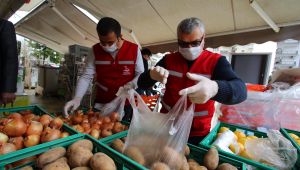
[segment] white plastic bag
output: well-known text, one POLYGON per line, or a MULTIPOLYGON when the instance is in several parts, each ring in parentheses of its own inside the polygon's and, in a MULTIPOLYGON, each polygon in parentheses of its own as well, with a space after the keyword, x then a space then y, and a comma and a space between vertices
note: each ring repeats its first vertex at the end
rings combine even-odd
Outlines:
POLYGON ((130 93, 130 102, 133 108, 133 119, 132 119, 124 149, 125 155, 127 150, 134 148, 140 151, 143 156, 145 161, 144 165, 149 168, 151 167, 153 163, 160 161, 165 163, 172 169, 181 169, 179 167, 182 162, 182 158, 184 151, 189 135, 194 113, 194 103, 188 106, 187 101, 187 95, 182 96, 171 110, 167 114, 156 112, 151 112, 150 110, 139 95, 133 89, 130 93))
POLYGON ((119 113, 120 117, 119 121, 121 121, 125 114, 124 109, 125 103, 127 99, 128 95, 128 91, 124 89, 119 91, 118 90, 117 97, 109 103, 106 104, 102 106, 100 110, 101 114, 101 116, 107 116, 112 113, 115 112, 119 113))
POLYGON ((262 138, 247 140, 245 144, 245 150, 246 148, 248 154, 255 160, 275 167, 282 170, 287 170, 292 168, 295 164, 297 160, 297 151, 290 141, 281 135, 279 131, 275 130, 269 130, 267 134, 269 138, 262 138))

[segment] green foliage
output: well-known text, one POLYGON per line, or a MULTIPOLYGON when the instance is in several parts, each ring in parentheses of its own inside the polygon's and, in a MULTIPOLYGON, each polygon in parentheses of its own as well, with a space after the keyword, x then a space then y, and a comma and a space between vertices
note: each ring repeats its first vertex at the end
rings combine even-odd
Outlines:
POLYGON ((52 49, 47 47, 46 45, 42 44, 39 43, 31 40, 29 40, 28 45, 29 43, 29 47, 31 47, 33 52, 32 55, 38 59, 42 59, 44 60, 48 58, 52 63, 59 64, 61 60, 62 56, 63 58, 62 54, 52 49))

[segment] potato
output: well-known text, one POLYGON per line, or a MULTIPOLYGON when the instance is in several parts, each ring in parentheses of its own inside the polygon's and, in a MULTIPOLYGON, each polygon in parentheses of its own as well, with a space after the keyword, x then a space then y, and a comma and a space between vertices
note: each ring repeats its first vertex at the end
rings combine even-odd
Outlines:
POLYGON ((135 161, 142 165, 145 165, 145 159, 143 155, 139 149, 139 148, 133 146, 129 146, 131 147, 126 148, 124 152, 125 156, 126 155, 135 161))
POLYGON ((88 167, 75 167, 77 168, 73 168, 72 170, 92 170, 88 167))
POLYGON ((121 153, 123 152, 124 144, 122 140, 118 139, 117 139, 112 142, 112 146, 111 147, 117 151, 121 153))
POLYGON ((53 162, 49 164, 48 164, 41 169, 43 170, 70 170, 70 168, 68 164, 67 163, 67 158, 63 157, 61 158, 60 158, 53 162))
POLYGON ((55 161, 56 160, 62 157, 66 154, 66 149, 62 147, 59 147, 52 149, 40 155, 37 160, 37 165, 39 168, 43 168, 45 165, 55 161))
POLYGON ((184 155, 187 156, 190 154, 190 149, 187 144, 185 147, 184 155))
POLYGON ((168 167, 169 166, 164 163, 160 162, 157 162, 153 164, 150 170, 170 170, 170 168, 168 167))
POLYGON ((199 165, 197 162, 192 162, 194 161, 187 163, 189 164, 189 168, 191 168, 188 170, 206 170, 208 169, 204 166, 199 165))
POLYGON ((85 148, 81 147, 77 148, 74 148, 70 154, 68 161, 69 165, 73 168, 83 166, 88 166, 90 160, 93 155, 93 153, 89 150, 85 148))
POLYGON ((217 170, 237 170, 237 168, 228 163, 224 163, 220 164, 217 168, 217 170))
POLYGON ((189 170, 189 165, 185 156, 183 156, 183 157, 182 161, 183 159, 182 165, 180 170, 189 170))
POLYGON ((20 168, 20 170, 32 170, 34 169, 30 166, 27 166, 20 168))
POLYGON ((165 147, 162 152, 162 156, 161 161, 165 163, 170 166, 171 169, 180 169, 182 165, 183 161, 182 160, 182 155, 181 155, 175 150, 169 147, 165 147))
POLYGON ((209 170, 215 170, 218 166, 219 162, 219 158, 218 151, 217 152, 216 148, 210 148, 206 154, 205 155, 203 161, 204 166, 209 170))
POLYGON ((115 164, 113 160, 110 157, 103 153, 100 152, 95 154, 94 155, 91 159, 90 162, 90 166, 92 169, 93 170, 115 170, 117 169, 115 164))
POLYGON ((188 162, 197 162, 193 159, 188 159, 188 162))
POLYGON ((84 140, 80 140, 74 143, 68 147, 67 152, 68 157, 72 151, 72 150, 77 148, 82 147, 90 151, 92 151, 93 147, 93 143, 89 140, 83 139, 84 140))

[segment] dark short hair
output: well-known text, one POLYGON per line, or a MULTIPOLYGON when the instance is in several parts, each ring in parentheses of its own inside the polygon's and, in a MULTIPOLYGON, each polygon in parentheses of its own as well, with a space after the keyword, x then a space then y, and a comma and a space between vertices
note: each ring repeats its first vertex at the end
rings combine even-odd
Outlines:
POLYGON ((120 23, 116 20, 112 18, 108 17, 104 17, 100 19, 97 25, 97 28, 96 28, 99 35, 104 36, 108 35, 110 32, 114 32, 117 36, 118 37, 120 37, 121 33, 121 27, 120 23))
POLYGON ((146 55, 151 56, 152 54, 152 52, 147 48, 143 48, 141 51, 142 55, 146 55))

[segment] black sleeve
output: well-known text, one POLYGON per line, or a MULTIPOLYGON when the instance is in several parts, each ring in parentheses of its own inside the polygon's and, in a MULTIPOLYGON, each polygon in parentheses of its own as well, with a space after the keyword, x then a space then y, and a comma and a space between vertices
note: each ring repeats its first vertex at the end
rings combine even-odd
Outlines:
POLYGON ((147 60, 143 58, 144 70, 145 71, 143 72, 148 71, 148 64, 147 60))
MULTIPOLYGON (((149 88, 153 86, 157 81, 153 80, 150 76, 150 70, 148 70, 146 71, 140 75, 140 76, 137 83, 139 88, 149 88)), ((154 66, 158 66, 166 68, 165 67, 165 57, 164 57, 154 66)))
POLYGON ((239 78, 237 76, 233 70, 230 64, 224 56, 222 56, 218 61, 215 67, 215 69, 212 76, 212 79, 216 81, 219 87, 217 95, 211 99, 219 102, 221 102, 220 103, 229 105, 233 104, 237 104, 243 102, 247 97, 247 92, 245 83, 239 78))
POLYGON ((14 26, 11 22, 6 21, 2 20, 2 26, 0 34, 0 57, 1 55, 0 61, 1 59, 0 65, 1 63, 0 70, 0 74, 1 79, 0 88, 0 93, 5 92, 15 92, 16 90, 17 77, 18 67, 18 60, 17 47, 16 36, 14 26))

